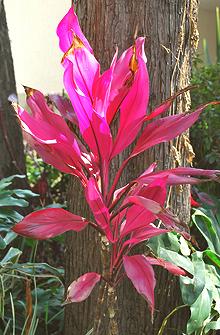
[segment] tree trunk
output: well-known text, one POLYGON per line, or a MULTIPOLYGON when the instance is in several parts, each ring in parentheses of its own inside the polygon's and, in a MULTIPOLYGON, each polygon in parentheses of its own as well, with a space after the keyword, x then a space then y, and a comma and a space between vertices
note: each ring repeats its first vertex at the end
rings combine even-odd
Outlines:
POLYGON ((23 144, 21 132, 15 112, 8 102, 8 97, 12 94, 16 94, 16 89, 13 62, 8 31, 3 0, 0 0, 0 71, 0 149, 0 179, 7 176, 15 174, 24 174, 25 170, 23 144))
MULTIPOLYGON (((191 61, 198 42, 197 20, 198 10, 198 0, 126 0, 78 0, 76 4, 76 10, 83 30, 94 49, 95 54, 104 69, 110 65, 116 44, 120 52, 133 44, 134 31, 138 30, 138 36, 146 35, 146 52, 148 60, 148 68, 150 76, 151 95, 150 108, 160 103, 178 90, 190 84, 191 61)), ((156 302, 155 322, 151 323, 147 305, 143 298, 136 293, 129 280, 125 279, 117 290, 118 302, 118 313, 119 329, 118 334, 137 335, 151 334, 156 335, 164 317, 174 308, 181 304, 178 279, 168 274, 165 270, 157 271, 156 302)), ((68 234, 66 241, 66 281, 67 285, 84 272, 93 271, 100 271, 99 239, 96 232, 87 230, 79 234, 68 234)), ((160 168, 169 168, 188 164, 192 158, 192 150, 188 140, 187 133, 171 143, 158 146, 153 150, 149 151, 130 164, 120 182, 123 184, 140 173, 153 161, 157 161, 160 168)), ((68 305, 65 312, 65 335, 85 335, 93 326, 97 304, 97 289, 85 303, 68 305)), ((189 187, 184 186, 170 193, 169 202, 185 222, 189 221, 190 210, 189 201, 189 187)), ((85 203, 83 193, 78 183, 72 179, 69 192, 69 208, 75 213, 79 213, 85 217, 88 213, 88 209, 85 203)), ((165 334, 180 334, 184 331, 189 311, 181 310, 168 322, 165 334)), ((175 114, 188 110, 190 106, 190 95, 186 93, 180 98, 168 114, 175 114)), ((106 310, 103 306, 100 334, 108 335, 108 316, 106 310)), ((114 161, 114 171, 118 169, 119 161, 114 161)))

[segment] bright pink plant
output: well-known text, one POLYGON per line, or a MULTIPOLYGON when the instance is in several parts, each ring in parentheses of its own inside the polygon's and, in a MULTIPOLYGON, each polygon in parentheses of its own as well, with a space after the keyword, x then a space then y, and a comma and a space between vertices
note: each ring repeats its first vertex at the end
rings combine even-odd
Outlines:
POLYGON ((80 179, 85 191, 85 196, 94 217, 94 223, 62 209, 43 209, 30 214, 12 228, 16 233, 38 239, 46 239, 70 230, 79 231, 92 224, 110 242, 110 265, 108 279, 95 272, 84 274, 71 284, 68 290, 67 302, 79 302, 87 298, 97 282, 107 280, 110 285, 115 286, 126 274, 136 289, 148 301, 152 314, 154 309, 154 295, 155 279, 152 265, 160 265, 176 275, 187 275, 182 269, 161 259, 137 255, 129 256, 129 253, 135 245, 157 235, 174 230, 189 238, 188 227, 165 207, 167 187, 171 185, 186 184, 196 184, 200 182, 199 176, 215 179, 220 171, 202 170, 183 167, 162 171, 155 171, 156 163, 152 164, 143 174, 120 189, 116 189, 120 177, 129 160, 157 144, 171 140, 185 131, 197 120, 201 112, 208 104, 200 106, 194 111, 153 120, 168 110, 175 96, 166 101, 146 116, 149 96, 149 83, 143 37, 137 39, 134 45, 125 51, 117 61, 117 52, 108 70, 100 75, 100 66, 93 54, 91 46, 81 31, 76 14, 72 7, 59 24, 57 30, 60 42, 60 47, 64 54, 62 61, 64 69, 64 84, 72 105, 67 100, 55 95, 50 97, 60 111, 60 115, 53 112, 48 106, 42 93, 34 89, 26 88, 27 102, 31 110, 31 115, 18 105, 14 105, 27 140, 45 161, 63 172, 74 175, 80 179), (113 183, 109 189, 109 171, 111 160, 134 141, 143 125, 145 126, 131 154, 123 163, 116 175, 113 183), (117 134, 114 139, 111 132, 111 125, 118 112, 121 116, 117 134), (68 127, 64 119, 67 119, 79 128, 82 140, 68 127), (164 227, 159 229, 153 222, 160 218, 164 227))

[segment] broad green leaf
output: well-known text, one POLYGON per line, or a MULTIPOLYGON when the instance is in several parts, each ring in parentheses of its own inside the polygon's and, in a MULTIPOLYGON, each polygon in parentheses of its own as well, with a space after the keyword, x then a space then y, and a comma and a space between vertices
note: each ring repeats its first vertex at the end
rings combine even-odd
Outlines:
POLYGON ((204 324, 204 321, 208 318, 211 311, 211 300, 210 295, 207 289, 205 287, 197 299, 192 305, 190 308, 191 312, 191 316, 187 324, 187 334, 189 335, 198 330, 202 328, 204 324))
POLYGON ((0 206, 14 206, 23 207, 27 207, 29 204, 26 200, 22 199, 18 199, 11 196, 10 196, 6 198, 1 197, 1 194, 0 196, 0 206))
POLYGON ((206 334, 211 330, 219 330, 220 328, 220 318, 216 321, 212 321, 208 323, 205 327, 205 334, 206 334))
POLYGON ((220 254, 220 235, 218 236, 217 232, 215 229, 215 225, 213 221, 206 215, 200 210, 196 210, 194 214, 192 215, 192 219, 196 226, 199 230, 206 240, 210 249, 214 251, 218 254, 220 254))
POLYGON ((184 269, 193 275, 194 271, 193 265, 189 258, 187 258, 181 255, 176 252, 169 250, 163 249, 165 248, 160 248, 159 251, 158 257, 162 258, 184 269))
POLYGON ((211 263, 220 269, 220 256, 216 254, 216 253, 212 251, 207 249, 207 250, 204 251, 203 254, 204 255, 206 260, 209 259, 207 260, 211 261, 211 263))
POLYGON ((178 252, 180 248, 180 243, 179 243, 177 235, 174 233, 167 233, 151 238, 147 243, 148 247, 150 248, 158 255, 160 248, 168 249, 169 250, 178 252))
POLYGON ((4 257, 0 262, 0 266, 4 266, 8 263, 13 263, 22 253, 22 251, 16 248, 11 247, 8 251, 7 253, 4 257))
POLYGON ((181 286, 181 290, 182 294, 183 302, 188 305, 192 305, 196 300, 203 290, 205 286, 205 264, 202 257, 202 252, 196 252, 192 254, 193 274, 194 272, 194 274, 193 278, 186 277, 182 277, 180 278, 181 286))

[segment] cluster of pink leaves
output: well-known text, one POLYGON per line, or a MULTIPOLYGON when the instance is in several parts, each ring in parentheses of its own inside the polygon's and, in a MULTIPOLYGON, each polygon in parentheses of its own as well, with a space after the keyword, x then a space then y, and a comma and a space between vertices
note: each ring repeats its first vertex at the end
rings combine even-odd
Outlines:
MULTIPOLYGON (((48 105, 42 92, 26 87, 27 99, 31 114, 18 105, 14 105, 26 139, 45 161, 61 171, 75 176, 80 179, 85 190, 85 196, 94 217, 94 222, 59 208, 42 209, 28 215, 13 228, 16 233, 38 239, 47 239, 71 230, 80 231, 90 224, 107 238, 111 246, 111 262, 109 271, 110 285, 116 285, 125 273, 139 293, 148 301, 151 311, 154 309, 154 294, 155 280, 153 266, 158 265, 177 275, 187 275, 182 269, 161 259, 138 255, 128 256, 134 246, 152 237, 173 230, 181 233, 188 238, 187 226, 180 222, 165 206, 167 187, 180 184, 196 184, 201 181, 198 177, 217 178, 218 171, 203 170, 182 167, 163 171, 155 171, 156 163, 152 164, 143 174, 120 189, 116 189, 119 178, 130 159, 157 144, 171 140, 186 130, 195 122, 206 105, 198 107, 194 112, 157 118, 168 110, 175 97, 169 99, 153 110, 150 114, 146 115, 149 97, 149 80, 144 49, 144 37, 138 38, 133 45, 123 53, 119 59, 116 51, 109 69, 100 74, 100 65, 94 56, 91 46, 81 31, 76 14, 72 7, 59 24, 57 30, 61 49, 64 54, 62 61, 64 72, 64 85, 71 102, 57 95, 51 95, 50 98, 61 114, 55 113, 48 105), (145 126, 131 154, 123 163, 116 175, 113 184, 109 188, 109 173, 111 161, 134 141, 143 126, 145 126), (119 112, 120 116, 117 134, 114 139, 111 132, 112 122, 119 112), (165 228, 158 228, 154 223, 156 219, 161 220, 165 228), (68 127, 66 120, 74 125, 80 136, 68 127)), ((67 302, 78 302, 86 299, 98 281, 105 280, 99 273, 91 272, 83 275, 71 284, 68 291, 67 302)))

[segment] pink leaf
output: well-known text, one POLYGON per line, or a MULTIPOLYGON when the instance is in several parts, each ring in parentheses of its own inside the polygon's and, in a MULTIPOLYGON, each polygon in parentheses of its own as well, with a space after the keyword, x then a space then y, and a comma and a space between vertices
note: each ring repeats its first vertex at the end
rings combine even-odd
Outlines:
POLYGON ((187 275, 185 271, 179 267, 169 262, 159 258, 156 258, 148 257, 142 256, 146 258, 148 262, 152 265, 156 265, 164 267, 164 268, 170 272, 175 275, 180 275, 185 276, 187 275))
POLYGON ((151 313, 151 315, 153 315, 154 307, 154 290, 156 282, 153 269, 151 265, 144 256, 140 255, 136 255, 134 256, 124 256, 123 259, 124 268, 127 275, 131 281, 138 292, 140 294, 147 300, 151 313))
POLYGON ((107 237, 110 241, 113 241, 113 238, 112 233, 110 229, 110 215, 108 209, 104 203, 102 195, 98 188, 98 186, 96 180, 92 177, 91 177, 88 182, 87 186, 85 190, 86 199, 97 223, 100 227, 105 233, 107 237))
POLYGON ((80 39, 86 47, 91 53, 93 52, 91 47, 88 41, 85 37, 80 27, 76 13, 74 11, 74 7, 71 7, 68 12, 63 18, 59 24, 57 28, 57 35, 59 36, 60 42, 60 47, 63 52, 67 52, 72 45, 73 37, 74 34, 80 38, 80 39))
POLYGON ((191 177, 193 176, 200 177, 204 177, 212 179, 216 179, 220 173, 220 170, 206 170, 187 167, 179 167, 177 168, 154 172, 146 170, 143 174, 138 177, 136 181, 140 184, 148 184, 159 178, 163 178, 165 175, 167 178, 167 185, 191 184, 197 184, 203 180, 201 179, 191 177))
MULTIPOLYGON (((22 128, 25 133, 25 137, 28 142, 42 157, 46 163, 50 164, 66 173, 71 173, 78 176, 83 174, 82 165, 86 165, 82 159, 82 153, 76 140, 71 132, 63 120, 64 124, 61 123, 57 118, 53 119, 54 113, 50 111, 50 115, 45 116, 44 112, 40 114, 36 113, 32 116, 17 104, 12 104, 20 121, 22 128)), ((61 119, 62 119, 59 115, 55 115, 61 119)))
POLYGON ((88 224, 87 220, 77 215, 75 215, 61 208, 48 208, 46 209, 39 210, 30 214, 25 217, 18 223, 12 228, 13 231, 23 236, 41 240, 42 239, 47 239, 64 233, 64 232, 72 230, 77 232, 83 230, 88 224))
POLYGON ((216 101, 211 103, 202 105, 197 108, 193 113, 187 114, 182 114, 169 116, 155 121, 147 125, 139 139, 130 157, 130 158, 135 156, 139 154, 147 149, 160 143, 169 141, 181 134, 189 128, 192 124, 196 122, 199 116, 205 107, 211 104, 216 104, 216 101))
POLYGON ((147 108, 149 96, 149 79, 146 64, 145 54, 143 54, 144 44, 144 38, 140 38, 135 41, 135 46, 127 50, 124 55, 123 54, 115 67, 115 76, 113 79, 112 90, 117 92, 113 103, 109 105, 110 111, 112 113, 111 109, 115 108, 114 115, 120 108, 120 124, 111 155, 112 158, 128 146, 135 138, 142 125, 147 108), (124 75, 119 77, 119 73, 124 75))
POLYGON ((132 247, 155 236, 157 236, 161 234, 167 233, 169 230, 165 229, 160 229, 155 226, 152 224, 151 224, 146 227, 136 230, 131 234, 131 238, 129 239, 124 242, 123 247, 127 246, 128 245, 132 245, 132 247))
POLYGON ((90 272, 81 276, 76 280, 72 282, 68 288, 67 293, 66 303, 76 302, 80 302, 83 301, 88 298, 88 297, 95 286, 100 280, 101 278, 100 274, 94 272, 90 272))
MULTIPOLYGON (((134 189, 130 196, 126 197, 124 203, 129 203, 130 201, 133 205, 127 210, 126 220, 125 224, 121 228, 121 238, 129 233, 146 226, 153 222, 156 218, 155 214, 157 214, 161 211, 166 199, 166 183, 167 177, 162 177, 164 178, 159 178, 147 186, 142 187, 134 189)), ((148 170, 151 171, 151 168, 148 170)))

